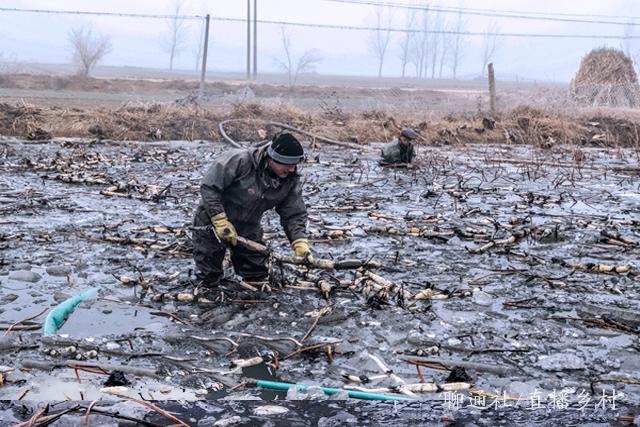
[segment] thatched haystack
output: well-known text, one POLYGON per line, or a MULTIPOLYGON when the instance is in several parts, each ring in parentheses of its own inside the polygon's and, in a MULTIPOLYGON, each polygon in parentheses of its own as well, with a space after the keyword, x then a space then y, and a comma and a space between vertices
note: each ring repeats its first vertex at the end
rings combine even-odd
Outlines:
POLYGON ((570 86, 570 96, 579 103, 595 106, 628 107, 640 107, 640 85, 631 59, 620 50, 604 47, 593 50, 583 57, 580 67, 570 86))

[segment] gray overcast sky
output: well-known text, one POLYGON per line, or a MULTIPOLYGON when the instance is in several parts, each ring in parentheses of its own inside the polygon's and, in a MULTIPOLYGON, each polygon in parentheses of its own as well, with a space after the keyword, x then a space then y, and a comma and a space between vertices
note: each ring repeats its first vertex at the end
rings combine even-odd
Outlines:
MULTIPOLYGON (((5 59, 20 61, 66 63, 71 60, 67 37, 69 29, 90 24, 95 31, 110 36, 113 48, 103 63, 109 65, 144 66, 162 68, 168 67, 168 56, 161 48, 162 35, 167 32, 167 21, 160 19, 41 14, 0 11, 0 51, 5 59)), ((547 39, 499 37, 493 61, 498 73, 506 76, 544 80, 569 81, 576 71, 581 58, 592 48, 602 46, 621 46, 622 40, 590 39, 547 39)), ((315 49, 322 60, 317 67, 319 73, 377 75, 377 58, 371 49, 371 32, 348 30, 286 27, 295 57, 310 49, 315 49)), ((361 4, 345 4, 323 0, 258 0, 258 19, 343 25, 375 26, 375 7, 361 4)), ((462 7, 513 11, 621 16, 612 20, 627 22, 634 16, 640 16, 640 3, 636 0, 586 0, 571 2, 552 0, 494 0, 472 1, 442 0, 427 3, 433 6, 462 7)), ((625 27, 620 25, 532 20, 466 15, 466 32, 483 32, 490 28, 497 28, 500 33, 622 35, 625 27)), ((172 14, 174 0, 116 0, 102 1, 2 0, 0 7, 154 14, 172 14)), ((246 28, 243 23, 212 21, 209 69, 242 71, 245 64, 245 46, 246 28)), ((246 0, 184 0, 182 13, 187 15, 209 13, 213 16, 246 18, 246 0)), ((277 25, 259 24, 259 69, 263 71, 278 71, 275 58, 282 57, 281 27, 277 25)), ((479 74, 482 67, 483 36, 466 36, 463 41, 464 50, 457 76, 469 78, 479 74)), ((194 70, 201 21, 187 21, 186 45, 177 58, 175 68, 194 70)), ((401 75, 400 44, 402 34, 393 33, 383 66, 383 75, 390 77, 401 75)), ((405 27, 406 10, 390 8, 383 13, 391 13, 391 27, 405 27)), ((440 14, 439 21, 453 24, 456 14, 440 14)), ((425 5, 425 1, 394 0, 394 3, 425 5)), ((640 45, 640 40, 633 40, 630 53, 636 54, 640 45)), ((446 61, 442 77, 450 77, 450 62, 446 61)), ((635 35, 640 35, 640 25, 633 28, 635 35)), ((408 75, 415 74, 414 67, 409 65, 408 75)), ((582 17, 589 20, 604 20, 597 17, 582 17)))

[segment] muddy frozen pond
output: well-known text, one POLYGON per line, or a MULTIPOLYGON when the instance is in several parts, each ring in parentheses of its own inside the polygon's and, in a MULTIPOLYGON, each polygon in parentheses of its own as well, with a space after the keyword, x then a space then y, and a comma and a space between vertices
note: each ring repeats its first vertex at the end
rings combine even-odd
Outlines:
MULTIPOLYGON (((5 335, 0 340, 1 397, 0 418, 21 422, 33 416, 37 401, 103 401, 129 408, 132 416, 163 424, 169 420, 130 401, 113 402, 115 396, 103 390, 110 370, 123 370, 130 384, 116 392, 136 399, 181 401, 185 420, 210 412, 212 421, 238 416, 241 422, 272 420, 273 425, 285 425, 285 415, 243 408, 216 399, 325 399, 320 392, 271 392, 243 383, 247 378, 360 390, 413 399, 421 402, 356 406, 352 401, 332 402, 318 415, 287 403, 280 403, 299 424, 330 425, 352 422, 397 423, 398 419, 424 420, 424 408, 431 408, 429 419, 442 421, 500 413, 509 421, 532 417, 613 422, 636 415, 640 397, 640 261, 640 151, 629 149, 559 147, 543 149, 520 145, 419 147, 417 168, 391 169, 378 167, 376 145, 358 151, 328 146, 312 148, 302 169, 310 218, 309 228, 317 257, 337 260, 354 258, 380 263, 378 269, 326 271, 273 265, 271 289, 248 290, 231 275, 218 299, 203 302, 194 297, 189 225, 198 199, 198 182, 212 158, 229 147, 222 143, 180 141, 147 143, 58 139, 44 143, 5 139, 0 141, 0 316, 5 335), (54 337, 41 335, 46 312, 60 302, 89 288, 98 288, 98 297, 80 304, 54 337), (429 393, 407 392, 401 385, 422 382, 441 387, 429 393), (455 380, 472 386, 447 392, 446 384, 455 380), (259 363, 242 363, 259 356, 259 363)), ((290 252, 275 213, 263 219, 267 240, 274 252, 290 252)))

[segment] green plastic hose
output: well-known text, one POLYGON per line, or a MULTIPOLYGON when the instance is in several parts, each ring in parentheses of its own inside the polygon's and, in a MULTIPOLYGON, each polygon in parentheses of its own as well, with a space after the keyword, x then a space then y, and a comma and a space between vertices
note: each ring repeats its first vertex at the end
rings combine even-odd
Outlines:
POLYGON ((80 303, 95 296, 97 292, 97 288, 91 288, 79 294, 69 298, 58 305, 52 310, 48 314, 43 327, 43 334, 48 336, 55 335, 59 329, 69 316, 76 308, 80 303))
MULTIPOLYGON (((334 395, 344 390, 350 398, 369 400, 377 400, 381 401, 398 400, 402 401, 407 400, 415 400, 410 398, 402 396, 387 395, 378 393, 367 392, 352 390, 347 390, 338 388, 320 387, 323 392, 328 395, 334 395)), ((305 385, 263 380, 256 380, 255 385, 258 387, 276 390, 287 391, 292 387, 296 387, 297 390, 302 392, 306 391, 311 386, 305 385)))

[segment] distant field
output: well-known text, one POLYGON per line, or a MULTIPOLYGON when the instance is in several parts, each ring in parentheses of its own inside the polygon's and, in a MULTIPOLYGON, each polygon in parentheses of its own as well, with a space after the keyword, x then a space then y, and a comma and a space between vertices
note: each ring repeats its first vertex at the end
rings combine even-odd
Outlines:
MULTIPOLYGON (((426 79, 391 77, 382 77, 343 75, 324 75, 313 73, 305 73, 298 76, 298 84, 305 85, 318 85, 364 87, 374 88, 379 87, 452 88, 473 88, 486 90, 487 86, 486 79, 426 79)), ((94 77, 107 78, 166 79, 200 80, 200 73, 193 70, 164 70, 155 68, 102 66, 97 66, 92 74, 94 77)), ((70 75, 75 72, 75 68, 69 64, 21 64, 10 68, 15 71, 36 74, 55 74, 70 75)), ((511 89, 516 88, 523 89, 540 86, 566 88, 568 83, 551 82, 547 81, 502 79, 498 72, 497 77, 500 86, 511 89)), ((224 80, 244 82, 246 76, 244 72, 222 71, 207 71, 207 81, 217 81, 224 80)), ((285 74, 279 73, 262 73, 258 74, 258 82, 281 84, 287 84, 287 78, 285 74)))
MULTIPOLYGON (((489 106, 487 82, 483 80, 455 80, 382 78, 307 74, 299 76, 297 84, 290 88, 283 74, 261 74, 258 79, 247 84, 243 73, 208 73, 206 83, 206 98, 200 103, 217 106, 240 102, 256 102, 279 105, 285 104, 305 110, 341 112, 386 111, 397 114, 408 113, 424 114, 426 118, 456 113, 485 111, 489 106)), ((194 95, 199 87, 199 75, 195 72, 158 70, 128 67, 100 67, 95 70, 93 78, 83 81, 74 77, 70 65, 25 65, 22 70, 30 73, 0 75, 0 101, 10 103, 22 101, 45 106, 87 107, 104 105, 113 106, 128 102, 168 103, 194 95)), ((565 108, 567 86, 562 84, 504 81, 497 80, 498 108, 507 110, 520 105, 565 108)))

